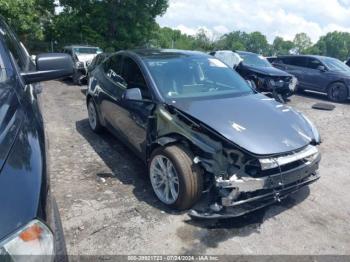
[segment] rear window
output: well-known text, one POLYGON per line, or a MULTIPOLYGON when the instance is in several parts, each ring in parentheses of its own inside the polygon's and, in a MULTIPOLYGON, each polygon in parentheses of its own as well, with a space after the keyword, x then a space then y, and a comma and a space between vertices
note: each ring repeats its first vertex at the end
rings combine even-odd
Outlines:
POLYGON ((74 53, 77 54, 97 54, 102 53, 102 49, 98 48, 81 47, 77 48, 73 48, 74 53))
POLYGON ((248 65, 246 66, 267 67, 272 67, 272 66, 266 58, 260 55, 249 53, 238 52, 239 56, 243 59, 243 64, 248 65))

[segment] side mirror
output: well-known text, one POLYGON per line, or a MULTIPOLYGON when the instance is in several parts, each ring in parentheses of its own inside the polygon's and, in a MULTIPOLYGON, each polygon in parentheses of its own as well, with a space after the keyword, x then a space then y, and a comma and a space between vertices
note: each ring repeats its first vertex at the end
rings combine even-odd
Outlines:
POLYGON ((64 77, 71 76, 73 73, 73 63, 72 58, 68 54, 58 53, 49 53, 45 54, 41 54, 37 55, 35 60, 36 66, 36 71, 28 72, 24 72, 20 74, 24 80, 25 84, 29 84, 38 82, 51 80, 58 79, 64 77))
POLYGON ((326 71, 326 67, 322 65, 319 65, 317 68, 319 71, 324 72, 326 71))
POLYGON ((129 100, 140 101, 142 100, 142 96, 141 91, 139 88, 129 88, 131 89, 126 89, 123 95, 123 99, 125 100, 129 100))

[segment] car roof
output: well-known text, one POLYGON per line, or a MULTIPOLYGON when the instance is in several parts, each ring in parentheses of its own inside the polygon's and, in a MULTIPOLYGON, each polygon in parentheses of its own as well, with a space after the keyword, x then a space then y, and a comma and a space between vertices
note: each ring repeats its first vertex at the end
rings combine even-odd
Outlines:
POLYGON ((240 51, 238 50, 234 52, 237 52, 235 53, 242 54, 248 54, 255 55, 259 55, 259 54, 251 52, 245 51, 240 51))
POLYGON ((332 58, 332 57, 317 55, 281 55, 276 57, 281 58, 295 57, 299 57, 314 58, 322 59, 323 58, 332 58))
POLYGON ((142 58, 140 59, 155 58, 164 58, 182 56, 210 56, 206 54, 206 53, 198 51, 181 50, 175 49, 134 49, 130 50, 125 50, 122 52, 131 53, 142 58))
POLYGON ((70 45, 68 46, 64 46, 65 49, 72 48, 100 48, 96 46, 82 45, 70 45))

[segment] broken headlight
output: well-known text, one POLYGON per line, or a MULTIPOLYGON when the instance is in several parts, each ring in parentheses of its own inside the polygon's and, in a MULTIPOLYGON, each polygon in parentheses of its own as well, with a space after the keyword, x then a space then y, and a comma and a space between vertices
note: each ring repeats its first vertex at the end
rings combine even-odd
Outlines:
POLYGON ((84 68, 84 62, 77 61, 75 64, 76 68, 84 68))
POLYGON ((18 262, 31 261, 52 261, 54 253, 54 241, 53 234, 45 224, 38 220, 33 220, 25 226, 16 232, 0 243, 0 258, 8 258, 8 261, 18 262))
POLYGON ((296 153, 278 157, 259 159, 259 160, 261 167, 262 170, 272 169, 300 160, 305 159, 306 162, 312 162, 316 159, 319 154, 319 152, 316 146, 310 145, 304 149, 296 153))
POLYGON ((298 82, 297 78, 293 76, 290 81, 289 83, 289 87, 290 91, 294 92, 296 88, 298 82))

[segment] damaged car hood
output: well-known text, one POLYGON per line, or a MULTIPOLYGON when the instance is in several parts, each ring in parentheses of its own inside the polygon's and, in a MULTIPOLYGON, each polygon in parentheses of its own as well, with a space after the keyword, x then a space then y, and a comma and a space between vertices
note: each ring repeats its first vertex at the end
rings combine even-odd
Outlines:
POLYGON ((238 146, 256 155, 267 155, 278 154, 295 150, 306 146, 315 138, 311 126, 303 116, 289 107, 281 104, 272 99, 260 94, 250 95, 220 99, 198 100, 192 100, 180 99, 175 101, 172 105, 181 111, 193 117, 217 132, 238 146))
POLYGON ((278 69, 274 67, 260 67, 243 65, 251 71, 265 75, 269 76, 273 76, 286 77, 291 76, 290 74, 284 71, 278 69))

